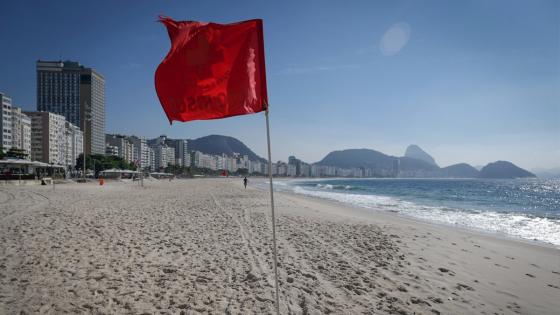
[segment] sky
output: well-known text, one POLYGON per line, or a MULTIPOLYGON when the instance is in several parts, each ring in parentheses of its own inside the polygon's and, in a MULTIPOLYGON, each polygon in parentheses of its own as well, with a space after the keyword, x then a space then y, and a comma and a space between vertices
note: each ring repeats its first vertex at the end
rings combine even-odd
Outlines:
POLYGON ((352 148, 368 148, 401 157, 409 144, 417 144, 433 156, 441 167, 464 161, 475 166, 498 160, 508 160, 527 169, 560 167, 560 1, 483 1, 152 1, 12 1, 1 2, 0 37, 0 90, 12 97, 14 104, 28 110, 36 110, 36 60, 73 60, 99 71, 106 79, 106 124, 108 133, 133 134, 150 138, 164 134, 170 137, 191 139, 212 134, 232 136, 242 141, 261 156, 266 157, 265 117, 263 113, 220 120, 169 124, 155 93, 153 73, 169 50, 170 42, 164 26, 155 20, 162 13, 177 20, 195 20, 225 23, 256 18, 264 19, 264 30, 273 160, 286 160, 290 154, 308 162, 317 162, 331 151, 352 148))

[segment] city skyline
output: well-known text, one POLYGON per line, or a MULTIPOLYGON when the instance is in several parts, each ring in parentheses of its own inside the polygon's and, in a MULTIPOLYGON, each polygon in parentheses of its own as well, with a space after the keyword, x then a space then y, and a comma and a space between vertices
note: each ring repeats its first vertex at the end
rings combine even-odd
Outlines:
POLYGON ((277 4, 246 3, 243 7, 222 2, 221 14, 210 7, 174 2, 163 4, 102 3, 79 17, 95 26, 87 30, 69 27, 74 17, 63 19, 70 12, 84 9, 83 5, 70 3, 40 4, 23 1, 6 5, 16 14, 0 21, 0 33, 5 40, 24 37, 32 41, 14 41, 14 48, 2 51, 1 65, 6 74, 0 80, 0 90, 11 97, 15 105, 26 110, 36 110, 34 67, 37 60, 75 60, 97 70, 105 76, 107 97, 106 106, 107 122, 106 133, 133 134, 149 138, 165 134, 171 137, 192 139, 211 134, 231 135, 245 143, 260 156, 265 156, 264 116, 254 115, 217 122, 213 121, 169 125, 157 100, 153 86, 153 71, 166 54, 169 46, 163 26, 155 22, 156 15, 163 13, 175 18, 228 22, 257 17, 264 19, 271 112, 273 161, 286 160, 290 154, 310 163, 317 162, 331 151, 352 148, 368 148, 401 157, 409 144, 417 144, 433 156, 441 167, 465 161, 475 166, 498 160, 509 160, 526 169, 560 167, 560 92, 555 89, 560 83, 558 3, 544 1, 537 4, 501 2, 472 5, 429 1, 424 13, 418 11, 418 4, 404 0, 390 5, 358 3, 350 9, 333 3, 277 4), (49 31, 36 28, 41 23, 53 26, 49 31), (17 30, 21 16, 30 22, 17 30), (41 15, 42 9, 53 11, 53 16, 41 15), (449 21, 461 20, 460 27, 449 21), (335 18, 339 18, 341 23, 329 23, 335 18), (286 25, 285 17, 290 17, 290 25, 286 25), (320 4, 323 10, 314 12, 320 4), (119 12, 127 12, 127 19, 119 12))

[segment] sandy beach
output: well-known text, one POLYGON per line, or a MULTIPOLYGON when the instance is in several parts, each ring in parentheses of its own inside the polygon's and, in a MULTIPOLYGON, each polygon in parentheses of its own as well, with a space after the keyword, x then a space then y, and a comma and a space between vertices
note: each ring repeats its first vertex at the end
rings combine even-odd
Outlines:
MULTIPOLYGON (((258 314, 274 312, 274 282, 271 249, 271 218, 268 192, 252 187, 243 190, 241 179, 196 179, 168 181, 146 181, 144 189, 133 182, 108 182, 103 187, 96 184, 59 184, 53 192, 52 186, 0 187, 0 314, 89 314, 258 314)), ((276 193, 278 229, 280 296, 280 310, 284 314, 557 314, 560 308, 560 249, 495 236, 421 222, 386 213, 350 207, 337 203, 284 193, 276 193)))

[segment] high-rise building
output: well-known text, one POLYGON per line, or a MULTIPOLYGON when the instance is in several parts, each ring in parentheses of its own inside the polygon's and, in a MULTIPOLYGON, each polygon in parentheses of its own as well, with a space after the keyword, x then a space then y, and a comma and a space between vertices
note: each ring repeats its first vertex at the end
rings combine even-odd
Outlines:
POLYGON ((66 127, 66 120, 63 116, 47 112, 25 112, 31 119, 31 159, 48 163, 53 163, 59 165, 66 165, 67 161, 65 153, 66 151, 66 137, 65 133, 66 127))
POLYGON ((105 138, 106 144, 109 146, 114 146, 118 148, 118 156, 128 162, 134 162, 134 146, 127 136, 119 135, 107 134, 105 138))
POLYGON ((106 153, 104 153, 108 156, 119 156, 119 151, 117 146, 114 146, 107 144, 106 149, 106 153))
POLYGON ((296 165, 294 164, 287 164, 287 168, 286 173, 287 176, 293 177, 297 176, 297 172, 296 165))
POLYGON ((65 130, 66 148, 65 147, 66 162, 65 166, 71 169, 75 168, 77 162, 77 158, 83 153, 83 133, 78 126, 76 126, 66 120, 65 126, 65 130))
POLYGON ((213 170, 217 170, 218 169, 217 164, 217 160, 214 156, 206 154, 203 153, 199 151, 196 151, 192 153, 192 158, 193 166, 200 168, 204 168, 213 170))
POLYGON ((176 140, 171 140, 171 144, 172 143, 175 150, 175 153, 176 165, 181 166, 187 167, 190 166, 191 158, 191 157, 188 151, 188 140, 184 139, 174 139, 176 140))
POLYGON ((154 154, 154 169, 157 171, 161 170, 171 165, 175 164, 175 149, 164 144, 159 145, 152 146, 154 154))
POLYGON ((142 169, 148 170, 152 169, 153 160, 152 162, 151 159, 153 156, 153 150, 148 145, 146 139, 137 137, 136 136, 132 136, 128 138, 132 143, 134 147, 134 161, 139 164, 142 169))
POLYGON ((0 121, 1 125, 0 132, 1 146, 4 152, 8 151, 12 146, 12 102, 11 98, 4 94, 0 92, 0 102, 2 107, 0 114, 0 121))
POLYGON ((12 147, 22 150, 26 154, 26 158, 29 159, 31 158, 31 119, 29 116, 22 112, 21 108, 13 106, 12 109, 12 147))
POLYGON ((298 175, 298 176, 307 177, 311 176, 311 167, 309 164, 305 163, 302 162, 300 166, 300 172, 298 175))
POLYGON ((84 133, 86 154, 105 154, 105 82, 103 77, 93 69, 84 67, 77 62, 69 61, 43 61, 39 60, 36 65, 37 69, 37 110, 50 112, 62 115, 72 124, 80 127, 84 133))
MULTIPOLYGON (((288 164, 278 161, 277 166, 277 175, 282 176, 287 176, 288 164)), ((274 171, 273 174, 274 176, 274 171)))
POLYGON ((154 152, 154 170, 161 170, 171 165, 176 165, 175 147, 173 143, 173 140, 169 139, 164 135, 162 135, 157 138, 148 140, 147 143, 154 152))

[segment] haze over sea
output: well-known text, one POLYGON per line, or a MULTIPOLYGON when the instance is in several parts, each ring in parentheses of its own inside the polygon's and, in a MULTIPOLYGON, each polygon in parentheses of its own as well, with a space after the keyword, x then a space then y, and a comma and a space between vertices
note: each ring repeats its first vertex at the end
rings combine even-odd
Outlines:
POLYGON ((275 184, 278 190, 285 191, 332 200, 374 210, 388 211, 422 220, 501 234, 512 237, 548 243, 560 248, 560 179, 526 179, 504 180, 476 179, 329 179, 325 180, 307 180, 277 181, 275 184))

